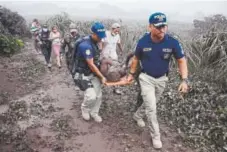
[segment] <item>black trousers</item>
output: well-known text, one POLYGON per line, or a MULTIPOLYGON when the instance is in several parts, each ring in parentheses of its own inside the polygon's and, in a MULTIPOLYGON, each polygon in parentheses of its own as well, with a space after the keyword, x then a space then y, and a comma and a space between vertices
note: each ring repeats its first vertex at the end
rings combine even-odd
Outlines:
POLYGON ((135 107, 135 111, 137 111, 137 110, 143 103, 143 99, 141 93, 141 89, 140 84, 138 78, 136 78, 137 84, 138 84, 138 88, 137 101, 135 107))
POLYGON ((51 43, 49 42, 42 42, 41 49, 43 55, 44 55, 46 63, 49 64, 50 63, 51 51, 51 43))

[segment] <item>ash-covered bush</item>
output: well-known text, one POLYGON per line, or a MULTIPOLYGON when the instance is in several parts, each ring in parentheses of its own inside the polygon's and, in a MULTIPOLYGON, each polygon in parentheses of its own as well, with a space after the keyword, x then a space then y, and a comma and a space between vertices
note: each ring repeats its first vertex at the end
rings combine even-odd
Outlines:
POLYGON ((22 37, 23 37, 29 33, 26 23, 25 19, 20 15, 19 14, 1 6, 0 7, 0 55, 5 55, 9 56, 22 49, 24 45, 22 39, 21 41, 22 37))

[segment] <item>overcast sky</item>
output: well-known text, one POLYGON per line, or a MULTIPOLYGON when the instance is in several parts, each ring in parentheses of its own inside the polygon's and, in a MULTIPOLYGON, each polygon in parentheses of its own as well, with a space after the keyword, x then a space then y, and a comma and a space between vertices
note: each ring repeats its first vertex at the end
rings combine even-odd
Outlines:
POLYGON ((4 1, 0 0, 0 4, 9 8, 14 11, 26 16, 29 15, 47 15, 59 13, 63 11, 68 13, 73 16, 87 17, 90 18, 94 17, 116 18, 142 20, 147 20, 150 14, 154 12, 159 11, 166 13, 170 20, 186 21, 191 22, 195 18, 200 18, 214 14, 223 14, 227 16, 227 1, 206 1, 202 0, 198 1, 194 0, 187 1, 179 0, 181 1, 171 0, 109 0, 65 0, 67 1, 59 0, 52 1, 40 0, 25 0, 21 1, 17 0, 11 1, 4 1))

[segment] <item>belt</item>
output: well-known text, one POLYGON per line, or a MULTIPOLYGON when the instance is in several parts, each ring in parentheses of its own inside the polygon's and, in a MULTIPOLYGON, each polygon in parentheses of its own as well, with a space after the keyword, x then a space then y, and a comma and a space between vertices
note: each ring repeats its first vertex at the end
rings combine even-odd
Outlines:
POLYGON ((167 73, 164 74, 159 76, 153 76, 147 73, 142 71, 142 73, 143 73, 147 75, 157 79, 164 76, 167 76, 167 73))

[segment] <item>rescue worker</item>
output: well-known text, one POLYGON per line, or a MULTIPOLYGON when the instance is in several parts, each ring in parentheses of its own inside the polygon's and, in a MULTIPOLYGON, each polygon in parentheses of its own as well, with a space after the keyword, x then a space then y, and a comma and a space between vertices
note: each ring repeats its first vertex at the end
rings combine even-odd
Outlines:
POLYGON ((91 117, 97 122, 102 122, 102 118, 99 114, 99 110, 102 102, 102 84, 106 84, 106 79, 100 71, 99 69, 100 67, 100 49, 98 48, 98 44, 102 39, 106 37, 105 30, 105 28, 102 23, 97 22, 93 24, 91 28, 92 34, 88 36, 83 38, 79 43, 78 41, 76 45, 75 43, 75 64, 74 69, 72 73, 75 82, 78 87, 83 91, 84 91, 84 99, 81 105, 82 117, 86 120, 90 120, 90 116, 91 117))
POLYGON ((141 73, 139 76, 139 80, 141 88, 141 92, 143 100, 143 103, 134 114, 133 119, 137 122, 138 126, 143 127, 145 126, 145 122, 143 120, 144 114, 142 111, 144 105, 145 107, 146 114, 154 149, 155 148, 158 149, 162 148, 162 145, 160 133, 159 126, 156 113, 156 104, 165 88, 166 83, 168 79, 169 64, 171 56, 174 55, 178 63, 180 73, 182 81, 179 86, 178 91, 186 93, 188 89, 188 71, 187 64, 184 53, 180 43, 174 38, 167 34, 167 22, 166 15, 160 12, 156 12, 149 17, 149 27, 150 33, 144 35, 139 41, 136 48, 131 67, 127 80, 130 82, 132 81, 136 71, 136 68, 140 60, 141 66, 141 73))

